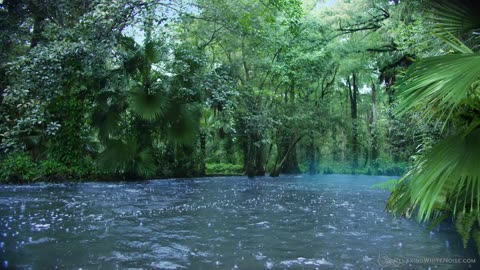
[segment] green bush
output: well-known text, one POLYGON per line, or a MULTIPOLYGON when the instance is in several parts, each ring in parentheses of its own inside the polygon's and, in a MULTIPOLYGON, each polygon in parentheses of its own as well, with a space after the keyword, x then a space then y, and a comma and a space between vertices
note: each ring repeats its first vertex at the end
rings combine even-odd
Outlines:
POLYGON ((94 166, 93 160, 89 159, 79 161, 78 165, 72 166, 66 166, 63 162, 53 159, 49 159, 43 160, 37 163, 26 153, 17 152, 7 155, 5 158, 0 164, 0 182, 5 183, 9 182, 14 183, 26 183, 36 181, 44 181, 53 182, 69 180, 79 180, 88 177, 94 178, 102 173, 94 166))
MULTIPOLYGON (((67 174, 72 179, 77 180, 81 180, 87 178, 95 178, 101 175, 104 175, 108 172, 106 172, 101 168, 95 164, 94 160, 90 157, 86 157, 81 160, 77 161, 74 165, 67 167, 66 175, 67 174)), ((59 167, 60 171, 61 171, 62 167, 59 167)), ((66 165, 61 164, 64 166, 66 165)))
POLYGON ((25 153, 16 152, 8 155, 0 164, 0 182, 30 182, 36 179, 39 174, 37 166, 33 160, 32 160, 31 156, 25 153))
POLYGON ((64 176, 69 174, 69 168, 62 163, 59 162, 54 160, 46 159, 48 160, 41 161, 39 165, 39 171, 42 176, 48 178, 57 175, 64 175, 64 176))
POLYGON ((206 166, 206 174, 209 175, 236 175, 243 174, 243 165, 224 163, 207 163, 206 166))

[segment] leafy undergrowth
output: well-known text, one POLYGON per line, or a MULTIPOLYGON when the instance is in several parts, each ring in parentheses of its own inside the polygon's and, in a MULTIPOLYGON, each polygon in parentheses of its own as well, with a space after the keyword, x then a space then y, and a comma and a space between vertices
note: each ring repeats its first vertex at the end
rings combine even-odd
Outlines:
POLYGON ((100 173, 94 168, 93 163, 86 161, 74 166, 68 166, 61 162, 52 159, 48 159, 36 162, 32 159, 30 155, 23 153, 12 153, 5 158, 0 164, 0 183, 16 183, 51 182, 74 181, 100 175, 100 173))
POLYGON ((224 163, 207 163, 206 166, 206 175, 243 175, 243 165, 224 163))

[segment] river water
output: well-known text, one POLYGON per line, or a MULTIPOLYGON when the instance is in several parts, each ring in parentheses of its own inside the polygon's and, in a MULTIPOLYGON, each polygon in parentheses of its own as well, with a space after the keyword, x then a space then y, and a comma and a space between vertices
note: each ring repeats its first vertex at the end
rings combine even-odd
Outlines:
POLYGON ((0 268, 17 269, 320 269, 479 269, 480 263, 473 246, 465 250, 452 226, 443 224, 432 232, 427 231, 424 225, 411 221, 393 219, 383 210, 390 192, 372 189, 371 185, 390 179, 386 177, 373 176, 323 175, 319 176, 284 176, 277 178, 224 177, 120 183, 42 184, 19 186, 0 186, 0 268))

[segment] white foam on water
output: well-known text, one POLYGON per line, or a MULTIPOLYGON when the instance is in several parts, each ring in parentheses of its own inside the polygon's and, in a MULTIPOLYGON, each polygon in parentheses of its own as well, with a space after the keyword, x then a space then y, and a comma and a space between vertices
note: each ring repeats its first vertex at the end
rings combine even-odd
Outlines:
POLYGON ((40 224, 32 223, 33 229, 33 230, 38 231, 46 230, 50 228, 51 225, 49 224, 40 224))
POLYGON ((334 230, 338 230, 337 229, 335 226, 329 225, 324 225, 322 226, 328 229, 334 230))
POLYGON ((269 223, 268 221, 263 221, 261 222, 260 222, 253 224, 257 227, 266 228, 266 229, 270 228, 269 223))
POLYGON ((54 241, 55 239, 56 238, 44 237, 34 240, 33 241, 32 237, 29 237, 29 241, 28 241, 29 243, 27 244, 32 244, 32 245, 44 243, 54 241))
POLYGON ((297 265, 302 265, 325 266, 333 266, 333 264, 332 263, 327 261, 323 258, 319 259, 308 259, 301 257, 300 257, 295 260, 288 260, 282 261, 279 263, 288 267, 294 266, 297 265))
POLYGON ((157 269, 164 269, 169 270, 182 269, 187 268, 183 266, 169 261, 162 261, 160 262, 152 263, 151 266, 157 269))
POLYGON ((363 262, 369 262, 373 260, 373 258, 371 257, 369 257, 366 255, 362 258, 363 262))
POLYGON ((264 259, 268 257, 264 255, 260 252, 258 252, 255 256, 256 259, 259 260, 263 260, 264 259))

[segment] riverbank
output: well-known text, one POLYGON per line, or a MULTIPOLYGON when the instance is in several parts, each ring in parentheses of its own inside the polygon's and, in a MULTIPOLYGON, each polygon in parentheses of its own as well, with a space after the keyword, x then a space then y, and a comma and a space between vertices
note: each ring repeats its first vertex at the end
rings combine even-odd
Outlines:
MULTIPOLYGON (((16 154, 6 157, 0 164, 0 183, 9 184, 25 184, 39 182, 53 182, 51 183, 66 182, 101 181, 108 182, 135 180, 179 178, 205 177, 214 176, 240 176, 244 175, 243 166, 239 164, 219 163, 206 163, 203 172, 193 171, 163 170, 154 175, 147 177, 143 177, 130 173, 118 173, 107 171, 96 164, 93 160, 84 162, 75 166, 68 166, 60 162, 52 160, 43 160, 36 163, 28 154, 16 154)), ((407 164, 378 164, 375 166, 354 167, 340 163, 327 163, 318 165, 313 174, 341 174, 364 175, 377 175, 394 176, 403 175, 407 164)), ((299 174, 310 173, 305 166, 301 166, 299 174)))

